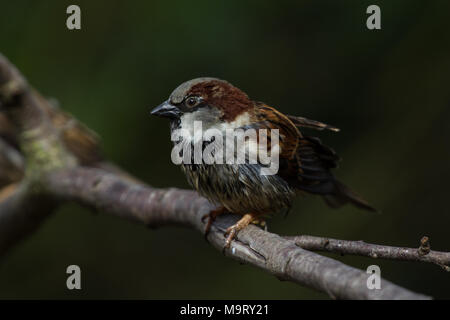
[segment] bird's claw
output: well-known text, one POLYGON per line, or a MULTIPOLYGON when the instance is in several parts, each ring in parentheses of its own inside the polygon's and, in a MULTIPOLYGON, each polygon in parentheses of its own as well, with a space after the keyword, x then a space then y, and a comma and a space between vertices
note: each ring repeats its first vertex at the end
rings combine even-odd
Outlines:
POLYGON ((238 228, 237 224, 234 225, 226 229, 224 235, 226 238, 225 246, 224 246, 223 250, 228 249, 229 249, 232 241, 236 234, 238 230, 238 228))
POLYGON ((202 216, 201 221, 203 222, 203 224, 208 217, 208 221, 206 222, 205 231, 204 235, 206 239, 210 231, 211 227, 213 223, 217 217, 218 216, 226 212, 226 210, 224 207, 220 207, 219 209, 213 210, 206 214, 202 216))
POLYGON ((222 252, 225 253, 225 250, 230 248, 232 240, 233 240, 237 233, 239 231, 243 229, 249 225, 251 223, 256 220, 256 214, 248 213, 250 214, 245 214, 238 222, 226 229, 224 236, 226 239, 224 247, 222 252))

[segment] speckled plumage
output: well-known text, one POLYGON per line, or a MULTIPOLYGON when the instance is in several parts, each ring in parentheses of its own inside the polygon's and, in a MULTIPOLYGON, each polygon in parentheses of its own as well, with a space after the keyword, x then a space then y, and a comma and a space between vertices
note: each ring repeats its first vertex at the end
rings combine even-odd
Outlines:
POLYGON ((214 203, 221 205, 231 212, 239 214, 243 214, 251 212, 263 214, 276 212, 284 208, 289 208, 296 194, 295 190, 289 186, 285 180, 276 175, 260 175, 259 165, 249 164, 236 164, 230 165, 226 164, 200 165, 193 164, 189 165, 182 165, 182 169, 186 175, 187 179, 191 186, 195 189, 202 195, 214 203))

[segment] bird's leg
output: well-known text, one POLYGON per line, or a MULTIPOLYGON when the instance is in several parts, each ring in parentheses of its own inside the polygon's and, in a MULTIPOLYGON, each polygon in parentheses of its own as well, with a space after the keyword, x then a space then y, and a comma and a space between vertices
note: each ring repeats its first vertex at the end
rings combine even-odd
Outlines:
POLYGON ((206 238, 211 228, 212 224, 218 216, 227 212, 226 208, 223 206, 211 211, 207 214, 206 214, 202 217, 202 221, 203 223, 205 219, 208 218, 205 229, 205 236, 206 238))
MULTIPOLYGON (((243 216, 237 223, 226 229, 225 236, 227 236, 226 242, 224 248, 224 250, 230 247, 232 241, 237 232, 243 229, 251 223, 259 219, 257 218, 258 214, 250 213, 248 213, 243 216)), ((262 221, 258 221, 259 223, 262 221)))

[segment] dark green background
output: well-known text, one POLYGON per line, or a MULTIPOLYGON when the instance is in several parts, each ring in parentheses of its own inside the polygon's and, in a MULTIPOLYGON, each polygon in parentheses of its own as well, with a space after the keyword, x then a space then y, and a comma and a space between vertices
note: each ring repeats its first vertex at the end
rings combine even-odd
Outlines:
MULTIPOLYGON (((449 230, 450 92, 449 88, 450 60, 450 2, 446 1, 329 1, 162 1, 158 2, 64 1, 1 1, 0 49, 44 95, 56 98, 64 108, 101 135, 106 156, 154 187, 188 187, 180 170, 171 163, 168 124, 162 119, 149 117, 149 107, 158 106, 180 82, 199 76, 212 76, 225 79, 244 90, 253 98, 277 107, 281 111, 327 122, 342 128, 340 133, 323 132, 316 135, 339 152, 343 160, 336 174, 382 211, 381 215, 367 214, 349 206, 333 212, 317 197, 298 199, 290 215, 285 219, 280 216, 269 221, 270 231, 285 235, 309 234, 395 245, 416 247, 424 234, 430 236, 433 249, 450 251, 449 230), (82 30, 69 32, 65 25, 68 4, 79 4, 82 11, 82 30), (366 28, 366 7, 371 4, 381 5, 383 30, 371 31, 366 28)), ((95 215, 78 205, 68 205, 51 217, 40 230, 13 250, 0 265, 0 298, 242 298, 267 299, 327 298, 321 294, 275 278, 253 267, 238 264, 210 247, 197 232, 179 228, 153 230, 101 213, 95 215), (75 263, 82 268, 82 291, 67 291, 65 268, 75 263)), ((379 264, 384 277, 406 287, 439 298, 449 298, 450 274, 431 264, 386 261, 347 256, 336 258, 364 270, 371 264, 379 264)))

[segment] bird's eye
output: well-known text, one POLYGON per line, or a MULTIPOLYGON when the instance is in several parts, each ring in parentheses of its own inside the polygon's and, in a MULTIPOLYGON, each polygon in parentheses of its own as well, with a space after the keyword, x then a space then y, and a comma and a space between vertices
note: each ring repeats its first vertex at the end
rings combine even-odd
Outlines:
POLYGON ((200 101, 201 100, 197 97, 188 97, 185 102, 186 106, 191 108, 196 106, 200 101))

